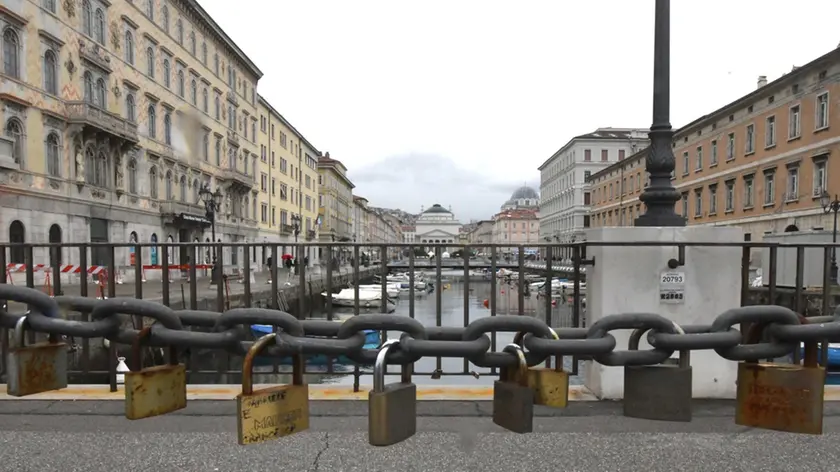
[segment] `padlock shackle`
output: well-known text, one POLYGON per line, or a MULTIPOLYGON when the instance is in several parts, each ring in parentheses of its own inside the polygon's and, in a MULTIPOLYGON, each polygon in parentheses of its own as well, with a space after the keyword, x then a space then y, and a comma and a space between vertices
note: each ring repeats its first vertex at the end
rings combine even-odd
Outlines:
MULTIPOLYGON (((252 373, 254 360, 266 346, 275 341, 277 333, 273 332, 265 335, 256 340, 248 350, 243 360, 241 390, 243 395, 253 395, 253 380, 252 373)), ((297 366, 293 362, 294 371, 298 372, 297 366)), ((294 356, 297 357, 302 359, 302 356, 294 356)), ((292 376, 297 377, 294 372, 292 376)), ((300 374, 302 378, 302 370, 300 374)))
MULTIPOLYGON (((513 339, 512 343, 515 344, 524 350, 524 338, 527 332, 521 331, 516 333, 513 339)), ((554 355, 554 370, 558 372, 563 372, 563 355, 554 355)), ((550 332, 552 340, 560 340, 559 336, 553 328, 547 327, 550 332)))
POLYGON ((528 387, 528 369, 527 360, 523 348, 515 343, 512 343, 505 346, 502 352, 505 352, 513 354, 518 358, 518 371, 516 377, 516 379, 521 386, 528 387))
MULTIPOLYGON (((385 342, 380 348, 374 363, 373 376, 373 392, 380 392, 384 391, 385 385, 385 372, 387 356, 391 349, 398 347, 400 345, 400 341, 395 339, 385 342)), ((401 383, 409 383, 411 380, 411 366, 403 365, 401 374, 401 383)))
POLYGON ((131 370, 135 372, 142 370, 142 353, 141 349, 142 341, 151 336, 151 326, 148 326, 141 329, 132 344, 132 349, 131 370))
POLYGON ((15 324, 12 341, 13 342, 12 347, 13 349, 18 348, 23 348, 25 345, 25 329, 28 324, 26 315, 19 318, 15 324))

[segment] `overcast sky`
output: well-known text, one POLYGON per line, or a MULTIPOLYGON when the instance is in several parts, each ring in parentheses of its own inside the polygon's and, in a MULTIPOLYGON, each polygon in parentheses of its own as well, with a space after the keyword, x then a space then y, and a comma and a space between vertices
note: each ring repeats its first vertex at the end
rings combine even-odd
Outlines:
MULTIPOLYGON (((602 0, 598 1, 388 0, 198 0, 265 74, 258 90, 320 150, 343 162, 357 186, 355 193, 368 198, 371 204, 418 212, 421 205, 451 205, 461 221, 490 217, 523 181, 539 188, 538 166, 572 137, 602 127, 649 127, 651 120, 654 0, 602 0)), ((840 0, 676 0, 672 2, 671 123, 677 128, 753 90, 760 74, 771 80, 839 46, 840 0)))

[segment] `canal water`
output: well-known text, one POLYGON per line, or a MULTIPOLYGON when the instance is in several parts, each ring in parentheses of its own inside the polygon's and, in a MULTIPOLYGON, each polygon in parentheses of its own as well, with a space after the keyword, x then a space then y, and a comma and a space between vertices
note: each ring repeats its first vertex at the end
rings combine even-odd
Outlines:
MULTIPOLYGON (((432 292, 415 298, 414 307, 414 318, 426 326, 464 326, 465 286, 462 280, 463 271, 444 273, 444 280, 441 285, 442 291, 440 317, 436 311, 436 293, 432 292)), ((498 377, 492 374, 491 369, 478 367, 461 359, 447 358, 424 358, 414 364, 413 382, 419 385, 490 385, 498 377), (435 370, 441 374, 431 378, 435 370)), ((327 366, 307 365, 307 382, 313 384, 327 384, 350 385, 355 384, 354 365, 333 364, 331 372, 327 373, 327 366)), ((491 285, 487 280, 470 280, 468 291, 469 321, 491 316, 490 309, 484 306, 486 300, 489 304, 491 285)), ((516 283, 509 284, 499 281, 496 290, 496 315, 519 315, 519 291, 516 283)), ((574 327, 574 322, 571 307, 559 300, 551 312, 551 327, 574 327)), ((536 290, 525 296, 523 315, 545 320, 545 299, 537 297, 536 290)), ((408 317, 410 313, 408 295, 402 295, 396 306, 395 314, 408 317)), ((504 346, 512 341, 515 333, 497 333, 495 337, 496 351, 501 351, 504 346)), ((274 382, 264 377, 273 377, 274 366, 260 366, 255 369, 256 376, 261 377, 260 381, 274 382)), ((372 383, 372 368, 359 367, 360 383, 367 386, 372 383)), ((333 308, 333 317, 342 319, 353 315, 352 308, 333 308)), ((389 366, 387 381, 399 381, 397 366, 389 366)), ((566 371, 572 371, 572 358, 563 358, 566 371)), ((322 311, 311 314, 312 319, 324 319, 328 315, 322 311)), ((401 332, 387 332, 388 339, 398 339, 401 332)), ((581 383, 580 375, 570 377, 571 384, 581 383)), ((378 313, 379 309, 372 308, 361 313, 378 313)), ((278 371, 288 371, 288 366, 277 366, 278 371)))

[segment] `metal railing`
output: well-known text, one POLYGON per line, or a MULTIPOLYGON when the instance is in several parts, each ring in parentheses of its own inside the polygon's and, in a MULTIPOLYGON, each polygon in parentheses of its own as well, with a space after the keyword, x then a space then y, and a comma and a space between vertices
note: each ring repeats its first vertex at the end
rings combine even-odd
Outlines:
MULTIPOLYGON (((541 265, 527 259, 524 247, 515 247, 516 270, 505 275, 498 270, 508 246, 481 244, 490 251, 487 258, 473 258, 469 246, 400 244, 376 246, 381 255, 396 252, 404 263, 407 299, 399 301, 403 313, 389 316, 389 266, 359 264, 371 247, 354 243, 246 244, 201 243, 135 244, 104 243, 0 245, 0 266, 23 268, 26 288, 48 290, 35 284, 36 271, 59 274, 63 266, 55 256, 49 265, 40 265, 33 255, 38 251, 65 256, 76 251, 78 284, 68 285, 57 276, 50 287, 58 296, 32 299, 32 292, 10 287, 9 271, 0 275, 2 298, 31 305, 29 339, 34 342, 36 332, 64 335, 74 354, 70 371, 71 379, 89 384, 92 377, 115 388, 117 359, 151 317, 157 321, 150 345, 183 347, 192 383, 238 382, 242 357, 252 337, 241 326, 268 325, 286 345, 267 350, 270 370, 255 375, 273 375, 289 371, 284 360, 294 353, 326 356, 323 365, 307 369, 307 373, 328 376, 353 374, 356 389, 374 350, 360 334, 368 330, 381 333, 376 344, 386 341, 390 331, 406 332, 410 339, 392 359, 396 362, 413 362, 425 356, 435 359, 434 369, 415 369, 416 376, 497 375, 497 369, 517 362, 514 355, 497 352, 499 332, 524 332, 529 365, 540 364, 555 355, 572 357, 571 374, 576 374, 579 360, 592 360, 613 365, 663 362, 677 349, 713 349, 730 360, 800 355, 792 341, 830 340, 840 336, 840 324, 828 323, 817 338, 813 329, 805 334, 790 327, 793 312, 823 318, 833 310, 836 284, 829 279, 832 246, 808 244, 793 245, 762 243, 725 244, 599 243, 580 242, 568 244, 536 245, 543 255, 541 265), (673 246, 679 262, 692 247, 741 248, 741 306, 758 305, 751 310, 721 314, 716 332, 709 326, 683 327, 688 334, 668 336, 661 317, 654 315, 618 315, 607 323, 586 327, 582 284, 586 268, 599 262, 584 258, 588 248, 596 246, 673 246), (170 265, 170 252, 177 250, 193 262, 205 249, 222 256, 226 249, 242 250, 241 280, 233 282, 234 274, 216 271, 212 280, 198 278, 200 264, 170 265), (136 261, 144 261, 146 252, 158 252, 162 274, 158 293, 143 283, 143 264, 133 264, 134 284, 118 286, 116 250, 130 247, 136 261), (629 321, 647 326, 658 347, 628 356, 615 351, 615 341, 608 331, 625 328, 629 321), (774 339, 747 355, 740 351, 741 335, 734 336, 733 323, 771 322, 774 339), (446 277, 461 275, 458 287, 463 298, 462 323, 447 327, 442 316, 446 277), (339 324, 333 308, 333 297, 321 297, 320 292, 332 293, 340 285, 353 286, 352 319, 339 324), (434 288, 434 326, 424 326, 416 320, 420 281, 431 281, 434 288), (818 290, 803 286, 805 251, 821 251, 823 262, 823 286, 818 290), (381 297, 377 315, 370 315, 360 298, 360 282, 372 276, 380 277, 381 297), (750 288, 750 254, 758 248, 769 257, 768 285, 750 288), (794 287, 779 287, 776 283, 780 252, 787 256, 792 250, 796 258, 794 287), (271 256, 266 292, 255 285, 250 275, 258 251, 271 256), (562 299, 551 289, 556 267, 571 268, 570 288, 562 299), (166 306, 175 306, 170 285, 172 269, 186 274, 187 280, 181 283, 182 310, 172 311, 166 306), (444 273, 443 253, 447 247, 463 249, 462 264, 455 273, 444 273), (434 251, 434 273, 430 280, 416 271, 420 248, 424 254, 434 251), (307 264, 293 265, 284 283, 278 263, 292 257, 300 262, 310 255, 320 255, 307 264), (69 312, 63 316, 81 322, 72 326, 49 318, 52 304, 69 312), (92 289, 89 259, 94 255, 106 263, 92 289), (119 314, 131 316, 117 326, 94 329, 88 327, 119 314), (500 313, 499 298, 505 289, 511 302, 514 317, 500 313), (527 283, 536 271, 547 281, 543 292, 527 283), (475 313, 479 297, 473 287, 485 286, 484 313, 475 313), (442 363, 443 358, 463 358, 459 369, 442 363), (125 298, 154 298, 161 303, 125 302, 125 298), (341 271, 341 258, 355 262, 350 270, 341 271), (242 294, 231 294, 230 283, 242 284, 242 294), (122 308, 96 298, 122 299, 122 308), (97 363, 95 352, 105 352, 106 361, 97 363), (699 334, 710 335, 705 342, 690 338, 699 334), (551 337, 552 325, 560 340, 540 339, 551 337), (104 337, 102 350, 95 343, 104 337)), ((26 311, 25 304, 8 303, 0 314, 1 340, 4 364, 9 347, 9 331, 26 311)))

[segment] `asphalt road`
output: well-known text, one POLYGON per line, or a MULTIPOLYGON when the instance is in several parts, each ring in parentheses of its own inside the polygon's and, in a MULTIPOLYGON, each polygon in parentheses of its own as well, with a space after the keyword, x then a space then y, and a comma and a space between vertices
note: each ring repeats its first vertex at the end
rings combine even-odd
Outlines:
POLYGON ((423 402, 419 405, 418 434, 407 441, 384 449, 367 445, 367 405, 363 402, 312 402, 311 431, 261 445, 237 446, 233 401, 193 401, 186 410, 153 419, 130 421, 122 417, 122 402, 72 402, 0 401, 0 471, 35 471, 90 472, 141 471, 416 471, 452 472, 465 471, 647 471, 820 471, 839 470, 840 406, 826 405, 825 435, 813 436, 759 431, 733 425, 733 402, 696 402, 693 423, 666 423, 623 418, 620 404, 604 402, 576 402, 565 410, 538 409, 534 433, 525 435, 508 433, 493 424, 489 416, 492 406, 486 402, 423 402))

